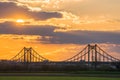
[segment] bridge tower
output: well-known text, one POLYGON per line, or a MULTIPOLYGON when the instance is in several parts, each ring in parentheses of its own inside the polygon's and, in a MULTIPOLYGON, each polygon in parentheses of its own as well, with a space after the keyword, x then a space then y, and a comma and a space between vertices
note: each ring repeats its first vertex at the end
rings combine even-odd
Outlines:
POLYGON ((98 57, 97 54, 97 44, 93 45, 88 44, 88 67, 90 64, 90 62, 94 62, 95 63, 95 67, 96 69, 96 64, 98 59, 96 58, 98 57))
POLYGON ((24 49, 24 62, 32 62, 32 48, 31 47, 29 48, 24 47, 23 51, 24 49))

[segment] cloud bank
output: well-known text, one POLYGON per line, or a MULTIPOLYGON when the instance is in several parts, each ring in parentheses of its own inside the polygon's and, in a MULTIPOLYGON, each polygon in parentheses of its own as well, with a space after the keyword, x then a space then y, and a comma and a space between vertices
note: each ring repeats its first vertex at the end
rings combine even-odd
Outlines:
POLYGON ((81 44, 96 43, 109 43, 120 44, 120 32, 113 32, 97 31, 85 31, 79 30, 64 32, 55 32, 56 29, 60 29, 60 27, 48 25, 43 25, 45 26, 39 25, 23 25, 22 27, 18 27, 11 22, 3 22, 5 23, 0 23, 0 34, 13 34, 28 35, 39 35, 43 37, 40 39, 38 39, 38 41, 42 41, 44 43, 60 44, 81 44))

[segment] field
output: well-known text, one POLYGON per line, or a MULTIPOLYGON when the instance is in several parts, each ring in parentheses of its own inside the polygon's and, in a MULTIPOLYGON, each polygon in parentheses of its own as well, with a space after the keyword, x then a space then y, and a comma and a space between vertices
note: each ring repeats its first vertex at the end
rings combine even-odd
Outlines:
POLYGON ((80 71, 76 72, 62 73, 55 73, 49 72, 51 73, 47 72, 49 73, 22 73, 24 72, 20 73, 0 73, 0 80, 120 80, 120 72, 113 72, 99 71, 80 71))
POLYGON ((97 77, 28 77, 30 76, 25 77, 21 76, 23 77, 11 76, 7 77, 9 76, 2 76, 1 78, 0 76, 0 80, 120 80, 120 78, 105 78, 101 77, 103 78, 97 77))

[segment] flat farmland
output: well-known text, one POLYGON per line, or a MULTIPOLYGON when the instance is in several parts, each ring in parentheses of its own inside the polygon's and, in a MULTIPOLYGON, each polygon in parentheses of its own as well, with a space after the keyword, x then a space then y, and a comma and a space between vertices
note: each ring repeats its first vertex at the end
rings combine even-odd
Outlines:
POLYGON ((106 77, 108 78, 100 77, 55 77, 57 76, 53 77, 55 76, 50 77, 42 76, 38 77, 40 76, 31 76, 33 77, 27 76, 2 76, 1 75, 0 80, 120 80, 120 78, 110 78, 106 77))

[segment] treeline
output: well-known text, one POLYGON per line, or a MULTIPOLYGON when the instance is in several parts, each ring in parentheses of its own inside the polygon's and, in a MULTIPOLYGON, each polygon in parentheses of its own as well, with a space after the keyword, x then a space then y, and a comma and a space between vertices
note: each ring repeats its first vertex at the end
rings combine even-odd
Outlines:
POLYGON ((33 72, 48 71, 60 71, 58 72, 65 71, 87 71, 91 70, 106 71, 120 71, 120 64, 116 64, 115 66, 106 64, 100 64, 96 66, 95 64, 88 65, 85 63, 49 63, 51 62, 43 63, 45 62, 41 63, 43 62, 39 63, 21 63, 13 62, 5 61, 1 61, 0 64, 0 71, 2 72, 6 72, 8 71, 12 72, 17 71, 22 72, 20 71, 26 72, 24 71, 29 72, 33 72))

